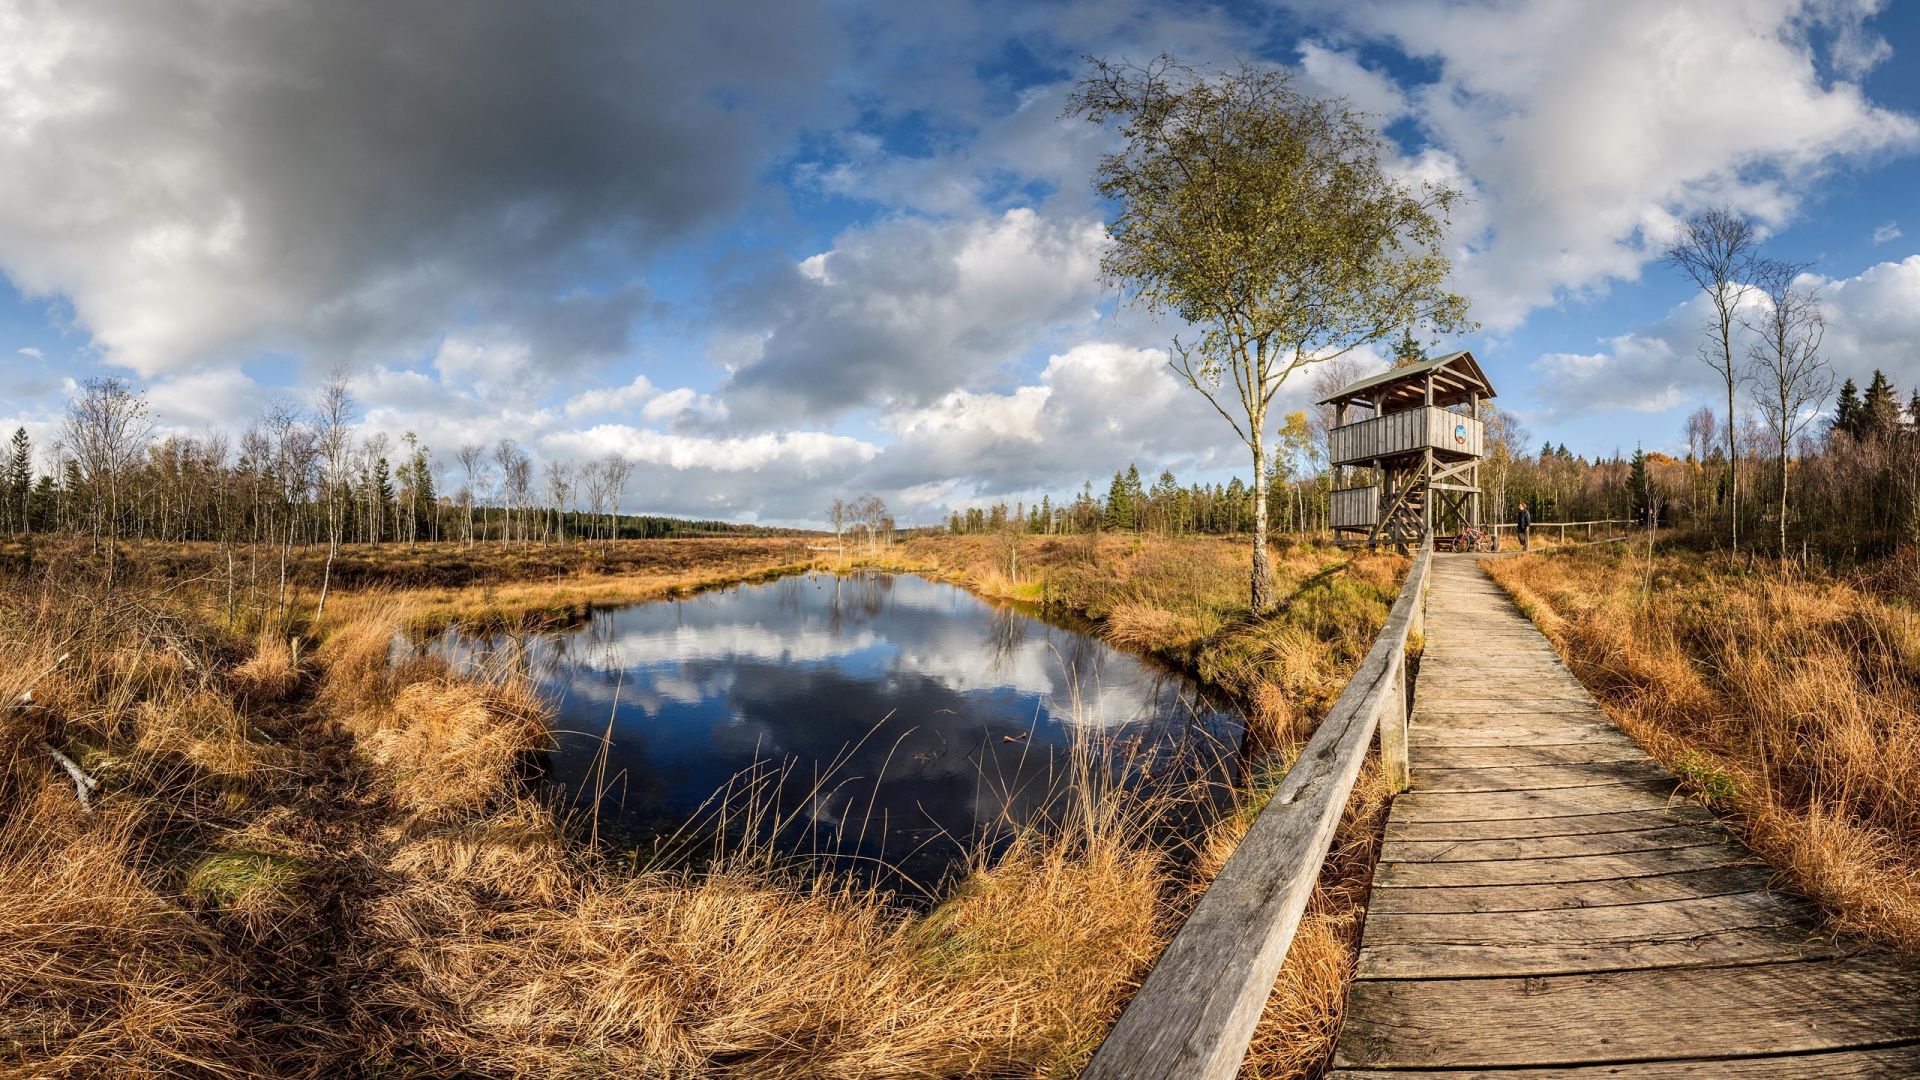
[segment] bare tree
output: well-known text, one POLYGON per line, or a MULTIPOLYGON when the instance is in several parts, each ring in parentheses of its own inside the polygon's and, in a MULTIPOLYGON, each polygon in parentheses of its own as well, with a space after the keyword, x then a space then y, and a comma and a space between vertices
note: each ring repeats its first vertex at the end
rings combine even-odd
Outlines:
POLYGON ((530 458, 523 452, 516 452, 507 467, 506 484, 509 494, 509 504, 520 507, 520 539, 524 543, 529 540, 527 509, 530 503, 532 470, 530 458))
POLYGON ((1736 397, 1742 373, 1732 346, 1733 327, 1738 319, 1738 310, 1752 288, 1747 282, 1758 256, 1759 237, 1753 225, 1730 208, 1712 208, 1687 218, 1664 256, 1666 262, 1682 271, 1712 302, 1714 313, 1705 326, 1710 339, 1700 350, 1700 358, 1722 376, 1728 400, 1727 439, 1730 547, 1738 552, 1739 455, 1736 443, 1736 397))
POLYGON ((315 435, 320 458, 328 532, 328 550, 323 570, 323 580, 315 612, 316 622, 323 614, 330 587, 331 570, 339 549, 345 524, 345 501, 348 495, 354 405, 349 392, 345 368, 336 367, 322 385, 315 401, 315 435))
POLYGON ((457 458, 461 465, 465 482, 464 496, 463 500, 466 520, 466 543, 471 546, 474 539, 474 501, 485 486, 486 480, 483 471, 485 448, 479 444, 464 444, 458 449, 457 458))
POLYGON ((854 502, 851 509, 866 535, 867 545, 870 553, 878 547, 881 532, 889 519, 888 510, 883 500, 869 493, 854 502))
POLYGON ((117 565, 116 544, 119 534, 123 477, 144 452, 151 430, 145 398, 129 388, 127 383, 117 378, 96 378, 86 381, 81 394, 70 402, 62 436, 89 494, 95 551, 104 539, 107 551, 107 580, 112 582, 117 565))
POLYGON ((1819 353, 1824 333, 1824 316, 1816 285, 1801 283, 1808 265, 1768 259, 1757 263, 1753 271, 1754 288, 1766 300, 1766 309, 1742 321, 1755 337, 1748 350, 1756 377, 1756 401, 1773 435, 1777 451, 1777 466, 1780 557, 1787 558, 1790 453, 1793 439, 1820 415, 1820 408, 1833 387, 1833 376, 1819 353))
POLYGON ((503 520, 502 542, 511 541, 513 505, 509 492, 510 471, 519 451, 516 443, 510 438, 502 438, 493 449, 493 463, 499 466, 501 481, 501 499, 503 506, 503 520))
POLYGON ((619 531, 619 506, 633 469, 633 463, 623 455, 617 452, 607 456, 602 465, 602 470, 608 496, 611 505, 609 537, 617 540, 619 531))
POLYGON ((1509 484, 1515 463, 1525 456, 1530 439, 1530 433, 1518 416, 1508 410, 1495 410, 1485 417, 1485 438, 1487 467, 1491 499, 1490 516, 1495 521, 1504 520, 1509 514, 1509 484))
POLYGON ((554 526, 549 535, 560 543, 565 543, 565 511, 572 483, 572 467, 557 458, 546 463, 544 474, 546 485, 546 501, 552 509, 554 526))
POLYGON ((375 432, 363 440, 361 455, 362 486, 365 503, 363 520, 368 542, 377 546, 384 535, 387 511, 386 496, 380 478, 383 463, 390 448, 390 438, 383 432, 375 432))
POLYGON ((589 510, 589 527, 592 532, 598 533, 601 522, 601 516, 606 504, 608 493, 608 483, 605 468, 601 462, 588 462, 582 468, 582 479, 589 510))
POLYGON ((1701 515, 1703 498, 1702 485, 1706 461, 1719 441, 1717 417, 1712 408, 1703 406, 1688 416, 1685 427, 1691 466, 1689 472, 1689 514, 1696 518, 1701 515))
POLYGON ((269 473, 277 482, 271 490, 273 504, 271 518, 278 521, 275 533, 279 564, 278 608, 282 619, 286 618, 291 554, 297 537, 299 511, 313 485, 315 466, 318 456, 314 431, 303 420, 297 406, 288 401, 276 401, 269 405, 256 424, 269 473))
POLYGON ((849 513, 849 506, 843 499, 835 497, 829 505, 829 519, 833 527, 839 557, 844 559, 845 555, 844 549, 843 528, 849 513))

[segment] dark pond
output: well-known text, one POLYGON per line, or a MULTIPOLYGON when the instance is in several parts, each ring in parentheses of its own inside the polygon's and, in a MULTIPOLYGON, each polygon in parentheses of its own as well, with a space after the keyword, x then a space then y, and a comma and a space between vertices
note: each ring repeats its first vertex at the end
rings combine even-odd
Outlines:
POLYGON ((785 826, 779 841, 790 848, 829 852, 931 884, 971 842, 1050 807, 1077 741, 1126 783, 1159 783, 1229 767, 1241 732, 1237 717, 1204 701, 1188 679, 1068 627, 982 600, 960 588, 912 576, 811 574, 608 611, 569 631, 520 638, 443 635, 424 647, 459 663, 525 663, 557 703, 556 749, 540 764, 557 798, 585 812, 600 790, 600 833, 642 848, 698 819, 710 830, 716 793, 731 787, 737 796, 757 774, 762 805, 777 803, 785 826))

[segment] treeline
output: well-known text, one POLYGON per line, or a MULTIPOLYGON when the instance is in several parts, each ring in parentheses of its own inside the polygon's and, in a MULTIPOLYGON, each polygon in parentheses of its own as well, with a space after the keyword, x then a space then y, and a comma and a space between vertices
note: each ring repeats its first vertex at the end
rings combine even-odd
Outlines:
MULTIPOLYGON (((1104 497, 1096 496, 1090 481, 1077 496, 1056 505, 1049 495, 1030 506, 1023 501, 997 503, 952 513, 946 525, 949 531, 962 534, 1014 531, 1037 534, 1071 534, 1104 531, 1129 531, 1176 535, 1191 533, 1226 534, 1242 532, 1252 524, 1253 489, 1237 476, 1224 485, 1179 484, 1172 471, 1163 471, 1151 487, 1145 487, 1136 465, 1115 474, 1104 497)), ((1272 493, 1276 519, 1281 515, 1278 508, 1288 504, 1289 493, 1276 487, 1272 493)))
MULTIPOLYGON (((1522 502, 1536 521, 1651 520, 1665 525, 1694 524, 1712 534, 1728 525, 1737 477, 1741 534, 1779 543, 1780 471, 1777 435, 1761 420, 1747 415, 1734 433, 1735 467, 1728 469, 1724 415, 1704 406, 1688 418, 1682 455, 1640 450, 1590 458, 1548 441, 1535 446, 1525 426, 1509 412, 1488 419, 1488 455, 1482 467, 1484 519, 1509 522, 1522 502)), ((1841 388, 1833 408, 1800 434, 1789 458, 1788 548, 1840 559, 1882 555, 1903 543, 1920 542, 1920 386, 1903 394, 1878 370, 1863 392, 1849 379, 1841 388)), ((1004 501, 951 513, 945 528, 954 533, 1072 534, 1099 531, 1229 534, 1245 531, 1251 522, 1252 489, 1237 476, 1226 484, 1180 484, 1170 470, 1146 487, 1136 466, 1115 473, 1103 495, 1088 484, 1070 500, 1004 501)), ((1280 532, 1324 535, 1331 477, 1321 447, 1275 458, 1270 474, 1270 514, 1280 532)), ((1305 426, 1297 413, 1290 425, 1305 426)))
POLYGON ((133 538, 306 546, 330 542, 372 544, 438 541, 516 543, 794 533, 719 521, 620 512, 634 464, 618 454, 586 462, 549 461, 537 473, 529 456, 512 440, 457 448, 454 468, 445 467, 412 432, 395 443, 384 433, 358 433, 343 382, 330 381, 307 411, 283 402, 269 408, 235 439, 227 434, 154 437, 143 397, 118 379, 90 380, 71 403, 57 442, 36 449, 24 428, 14 431, 0 463, 0 531, 10 536, 56 532, 88 534, 98 541, 133 538))

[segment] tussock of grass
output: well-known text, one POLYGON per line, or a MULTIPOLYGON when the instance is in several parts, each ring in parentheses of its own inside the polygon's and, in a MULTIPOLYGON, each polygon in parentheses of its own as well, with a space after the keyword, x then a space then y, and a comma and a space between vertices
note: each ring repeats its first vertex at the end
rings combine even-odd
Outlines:
POLYGON ((1729 814, 1747 841, 1799 889, 1827 906, 1840 926, 1913 953, 1920 953, 1920 726, 1920 616, 1905 599, 1886 596, 1876 579, 1836 580, 1734 564, 1689 553, 1587 549, 1554 557, 1489 561, 1488 568, 1535 620, 1622 726, 1708 802, 1729 814))
POLYGON ((240 1075, 247 1050, 237 1019, 246 999, 235 971, 210 933, 145 878, 133 817, 122 813, 89 817, 80 814, 68 793, 53 785, 13 805, 0 823, 0 1076, 91 1077, 106 1075, 240 1075))

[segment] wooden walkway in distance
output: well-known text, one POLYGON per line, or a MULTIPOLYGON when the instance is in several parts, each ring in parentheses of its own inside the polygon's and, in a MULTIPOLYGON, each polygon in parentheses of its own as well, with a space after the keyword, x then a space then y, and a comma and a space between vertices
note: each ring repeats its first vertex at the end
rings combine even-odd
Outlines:
POLYGON ((1469 556, 1435 556, 1411 731, 1412 788, 1393 803, 1333 1075, 1355 1079, 1382 1075, 1475 1076, 1512 1070, 1527 1077, 1920 1077, 1920 971, 1825 935, 1808 903, 1769 889, 1770 872, 1698 805, 1675 797, 1676 781, 1613 724, 1534 627, 1469 556))

